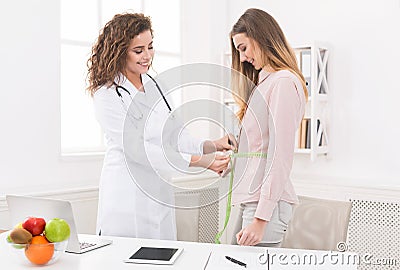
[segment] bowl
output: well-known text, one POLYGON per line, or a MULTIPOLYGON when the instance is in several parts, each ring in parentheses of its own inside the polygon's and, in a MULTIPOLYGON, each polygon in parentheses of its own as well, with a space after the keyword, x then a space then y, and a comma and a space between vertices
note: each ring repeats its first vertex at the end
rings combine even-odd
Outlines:
POLYGON ((65 251, 69 240, 64 240, 66 241, 59 242, 39 244, 21 244, 9 243, 9 249, 13 256, 16 261, 23 264, 28 265, 49 265, 55 263, 61 256, 65 251))

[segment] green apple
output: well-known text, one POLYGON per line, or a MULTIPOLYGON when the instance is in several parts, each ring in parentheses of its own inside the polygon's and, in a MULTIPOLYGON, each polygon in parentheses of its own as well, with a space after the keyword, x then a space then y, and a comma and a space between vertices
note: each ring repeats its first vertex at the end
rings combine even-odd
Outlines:
POLYGON ((11 238, 9 234, 6 239, 6 240, 8 243, 12 243, 13 241, 12 242, 11 238))
POLYGON ((49 242, 60 242, 65 240, 69 238, 70 234, 70 229, 69 224, 63 219, 55 218, 47 222, 44 232, 45 236, 49 242))
POLYGON ((13 246, 12 244, 13 248, 18 249, 24 249, 26 246, 26 244, 13 244, 13 246))

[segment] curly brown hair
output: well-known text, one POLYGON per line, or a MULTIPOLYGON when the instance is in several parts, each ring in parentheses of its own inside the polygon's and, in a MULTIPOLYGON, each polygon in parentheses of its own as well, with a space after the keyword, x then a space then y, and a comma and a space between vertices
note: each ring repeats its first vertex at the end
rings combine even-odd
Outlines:
POLYGON ((100 32, 99 36, 91 51, 91 55, 87 62, 88 72, 87 77, 89 85, 87 89, 91 96, 101 87, 105 85, 109 87, 113 84, 114 80, 120 73, 124 74, 126 65, 127 51, 131 41, 134 37, 145 31, 149 30, 153 36, 153 32, 150 18, 140 13, 125 13, 115 15, 112 20, 108 22, 100 32))

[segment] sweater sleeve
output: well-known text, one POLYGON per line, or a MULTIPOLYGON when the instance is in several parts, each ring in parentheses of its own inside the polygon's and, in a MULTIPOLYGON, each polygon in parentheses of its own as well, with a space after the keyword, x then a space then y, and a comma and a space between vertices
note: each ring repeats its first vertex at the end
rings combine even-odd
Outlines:
POLYGON ((267 164, 262 186, 258 205, 256 210, 255 217, 264 220, 269 221, 277 204, 280 199, 289 180, 292 166, 294 151, 295 133, 297 129, 301 103, 299 92, 293 80, 289 77, 283 77, 278 79, 272 87, 272 91, 268 103, 270 112, 268 121, 269 139, 267 155, 267 164))

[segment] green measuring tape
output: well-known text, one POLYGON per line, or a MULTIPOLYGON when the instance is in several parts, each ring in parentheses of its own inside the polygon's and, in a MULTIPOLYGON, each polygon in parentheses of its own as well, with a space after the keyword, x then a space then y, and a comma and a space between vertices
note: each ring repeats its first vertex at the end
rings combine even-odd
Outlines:
POLYGON ((233 162, 233 158, 247 158, 252 157, 261 158, 265 158, 267 157, 267 153, 255 152, 248 152, 246 153, 232 153, 230 156, 231 160, 230 161, 231 172, 230 173, 230 180, 228 194, 227 202, 225 219, 224 224, 224 226, 222 230, 216 234, 215 239, 215 243, 217 244, 221 244, 220 239, 226 228, 230 217, 231 209, 231 201, 233 184, 234 174, 233 162))

